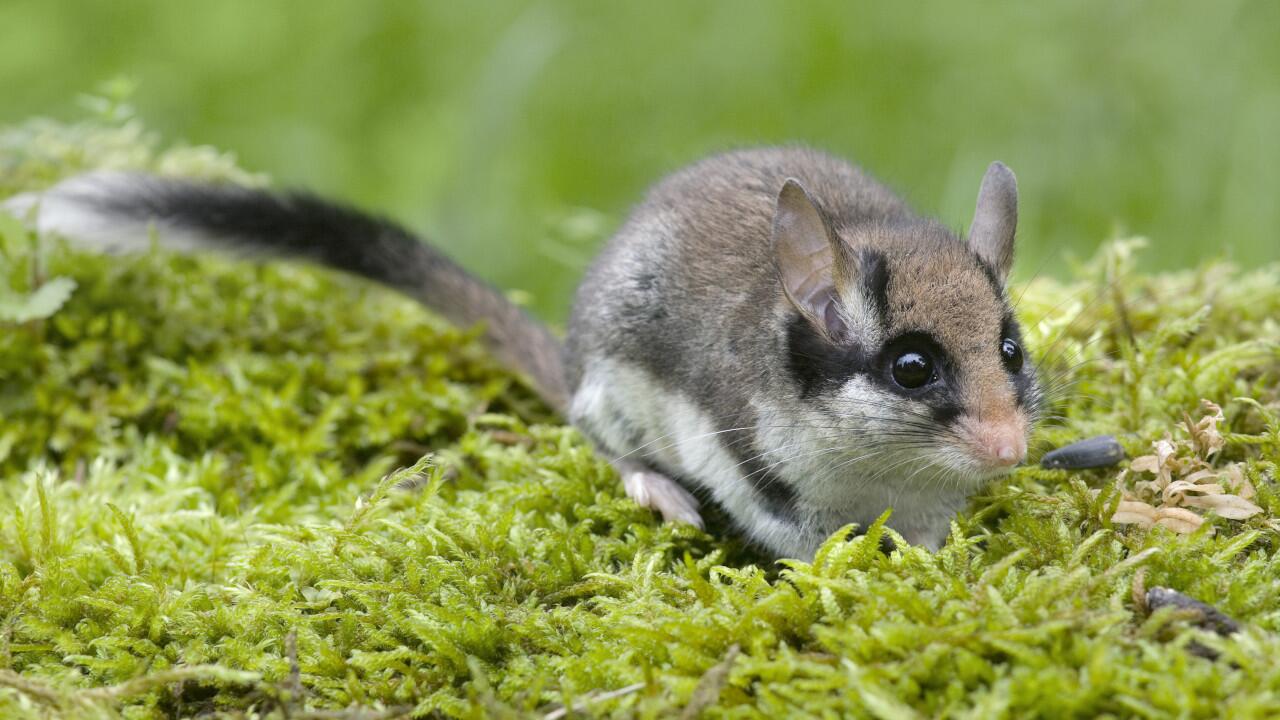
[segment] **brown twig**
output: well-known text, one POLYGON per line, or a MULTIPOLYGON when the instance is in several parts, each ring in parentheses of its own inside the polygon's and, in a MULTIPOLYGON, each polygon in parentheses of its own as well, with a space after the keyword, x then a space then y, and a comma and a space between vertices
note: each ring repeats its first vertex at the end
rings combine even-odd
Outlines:
MULTIPOLYGON (((639 682, 610 691, 602 693, 594 693, 572 704, 572 712, 581 712, 591 705, 631 694, 645 687, 645 683, 639 682)), ((570 709, 563 706, 550 711, 543 716, 543 720, 559 720, 567 716, 570 709)))
POLYGON ((735 643, 729 647, 725 657, 722 661, 707 670, 699 681, 687 704, 680 715, 680 720, 695 720, 700 717, 703 711, 718 700, 722 690, 727 683, 732 667, 740 653, 740 646, 735 643))

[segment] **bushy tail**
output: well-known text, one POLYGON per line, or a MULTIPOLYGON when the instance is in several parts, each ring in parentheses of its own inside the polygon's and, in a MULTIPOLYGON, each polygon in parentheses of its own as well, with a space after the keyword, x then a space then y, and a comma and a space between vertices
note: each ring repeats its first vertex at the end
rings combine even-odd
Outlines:
POLYGON ((241 187, 184 181, 132 173, 102 172, 70 179, 43 193, 19 196, 6 202, 4 207, 24 218, 35 212, 36 229, 106 250, 143 250, 150 243, 150 228, 155 227, 162 246, 184 251, 217 250, 306 260, 364 277, 391 287, 423 303, 459 326, 485 325, 484 340, 502 363, 527 375, 547 402, 563 412, 567 398, 560 341, 545 327, 494 289, 397 224, 303 193, 274 193, 241 187))

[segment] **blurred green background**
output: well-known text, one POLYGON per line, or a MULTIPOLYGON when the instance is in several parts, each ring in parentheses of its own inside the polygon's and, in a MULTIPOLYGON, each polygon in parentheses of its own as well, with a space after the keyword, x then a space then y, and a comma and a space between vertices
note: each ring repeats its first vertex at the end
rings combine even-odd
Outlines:
POLYGON ((387 213, 430 235, 464 264, 504 287, 528 290, 539 313, 562 320, 575 280, 598 246, 655 178, 706 153, 743 145, 802 141, 854 159, 899 190, 920 209, 959 229, 967 225, 981 172, 991 159, 1002 159, 1017 171, 1023 195, 1018 276, 1063 273, 1067 254, 1082 256, 1116 234, 1144 234, 1153 241, 1143 260, 1148 269, 1178 268, 1219 256, 1247 265, 1280 258, 1280 208, 1280 2, 855 3, 643 2, 254 2, 244 1, 63 2, 7 0, 0 8, 0 123, 38 115, 81 118, 76 96, 120 75, 138 81, 133 100, 144 120, 168 137, 233 150, 246 167, 387 213))

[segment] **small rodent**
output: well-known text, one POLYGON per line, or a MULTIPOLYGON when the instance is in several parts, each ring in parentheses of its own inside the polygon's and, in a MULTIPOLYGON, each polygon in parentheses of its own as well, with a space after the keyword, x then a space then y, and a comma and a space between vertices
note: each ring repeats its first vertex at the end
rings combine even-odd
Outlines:
POLYGON ((412 296, 459 325, 485 324, 485 340, 500 360, 527 375, 541 395, 574 423, 619 470, 629 497, 671 519, 701 525, 700 502, 716 502, 748 540, 779 556, 810 558, 820 543, 847 523, 866 526, 892 506, 889 525, 911 543, 940 548, 953 517, 987 480, 1025 459, 1028 430, 1039 412, 1041 393, 1004 288, 1014 248, 1017 195, 1013 172, 996 162, 985 173, 967 240, 914 212, 891 191, 850 164, 812 149, 789 147, 736 151, 703 160, 658 182, 596 259, 578 289, 565 341, 440 253, 396 224, 303 193, 284 193, 115 172, 89 174, 5 203, 10 211, 33 220, 37 229, 110 250, 145 249, 153 226, 164 245, 187 251, 215 248, 305 259, 372 279, 412 296))

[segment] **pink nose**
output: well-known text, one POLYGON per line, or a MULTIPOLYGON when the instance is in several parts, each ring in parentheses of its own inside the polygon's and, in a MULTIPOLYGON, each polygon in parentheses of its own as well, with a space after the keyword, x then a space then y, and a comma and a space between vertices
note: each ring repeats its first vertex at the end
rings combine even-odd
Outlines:
POLYGON ((1016 428, 1008 426, 983 427, 979 444, 985 462, 996 467, 1011 467, 1024 459, 1026 454, 1026 444, 1024 435, 1016 428))
POLYGON ((996 464, 1007 466, 1011 466, 1020 461, 1020 454, 1015 448, 1006 444, 990 450, 993 459, 996 464))

